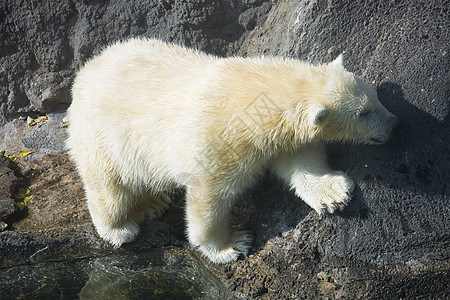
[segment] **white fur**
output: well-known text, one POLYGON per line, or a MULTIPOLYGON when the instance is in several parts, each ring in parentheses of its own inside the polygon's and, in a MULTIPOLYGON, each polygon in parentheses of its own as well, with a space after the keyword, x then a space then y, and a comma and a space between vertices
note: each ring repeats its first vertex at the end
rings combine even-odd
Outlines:
POLYGON ((177 186, 186 186, 186 219, 188 240, 213 262, 224 263, 236 260, 241 253, 246 254, 251 246, 251 235, 246 231, 231 229, 228 221, 232 205, 242 192, 256 181, 267 166, 294 189, 296 194, 320 214, 326 209, 330 212, 343 207, 350 199, 354 184, 343 172, 330 170, 327 165, 322 143, 329 141, 348 141, 377 143, 386 141, 395 122, 392 115, 376 100, 376 92, 342 67, 342 57, 327 65, 314 66, 292 59, 268 58, 219 58, 156 40, 133 39, 110 47, 86 64, 79 72, 73 86, 73 101, 68 113, 70 120, 68 146, 84 182, 89 209, 95 226, 100 236, 117 247, 134 239, 139 231, 139 223, 146 215, 157 216, 167 207, 169 200, 163 192, 177 186), (359 117, 361 110, 370 110, 370 118, 359 117))

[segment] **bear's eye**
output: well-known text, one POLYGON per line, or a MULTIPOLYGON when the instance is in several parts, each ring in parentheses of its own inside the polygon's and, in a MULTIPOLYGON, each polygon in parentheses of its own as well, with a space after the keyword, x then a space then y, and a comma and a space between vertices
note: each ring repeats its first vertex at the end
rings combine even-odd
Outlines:
POLYGON ((359 116, 363 117, 368 115, 370 112, 370 110, 363 110, 365 111, 361 111, 359 114, 359 116))

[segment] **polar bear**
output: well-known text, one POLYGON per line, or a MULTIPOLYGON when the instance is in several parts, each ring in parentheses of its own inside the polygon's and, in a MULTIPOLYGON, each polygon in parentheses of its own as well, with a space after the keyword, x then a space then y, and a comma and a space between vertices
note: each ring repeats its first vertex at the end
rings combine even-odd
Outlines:
POLYGON ((387 142, 397 121, 396 117, 381 105, 373 88, 345 69, 342 64, 342 55, 329 64, 313 65, 294 59, 269 57, 247 58, 220 58, 154 39, 132 39, 111 46, 88 62, 77 74, 72 91, 73 101, 68 111, 69 122, 67 146, 84 183, 89 211, 98 234, 116 247, 133 240, 139 232, 139 223, 145 216, 158 217, 168 206, 170 201, 165 191, 181 186, 186 187, 186 210, 187 236, 190 243, 214 263, 226 263, 234 261, 249 250, 252 238, 248 231, 232 228, 229 224, 230 210, 234 202, 268 169, 285 181, 301 199, 321 215, 326 210, 331 213, 347 204, 351 197, 354 184, 344 172, 332 170, 327 166, 324 143, 338 141, 377 144, 387 142))

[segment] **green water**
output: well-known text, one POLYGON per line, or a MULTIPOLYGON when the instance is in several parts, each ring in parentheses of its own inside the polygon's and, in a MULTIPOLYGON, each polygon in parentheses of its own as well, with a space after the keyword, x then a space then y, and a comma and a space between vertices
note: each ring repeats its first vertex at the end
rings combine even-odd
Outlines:
POLYGON ((136 254, 117 254, 96 258, 83 259, 71 261, 43 262, 31 265, 16 266, 5 269, 0 269, 0 300, 13 299, 231 299, 229 292, 214 276, 193 258, 186 255, 180 255, 161 249, 156 249, 147 252, 136 254))

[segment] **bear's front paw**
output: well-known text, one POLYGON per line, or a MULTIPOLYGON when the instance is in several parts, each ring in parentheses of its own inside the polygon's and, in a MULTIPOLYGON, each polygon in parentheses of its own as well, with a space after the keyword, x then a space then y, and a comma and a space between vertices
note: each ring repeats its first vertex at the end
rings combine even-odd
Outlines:
POLYGON ((317 211, 318 215, 322 215, 325 209, 332 214, 338 207, 341 211, 344 207, 351 199, 354 187, 353 181, 344 173, 340 171, 335 172, 335 173, 322 176, 312 192, 306 197, 305 202, 317 211))
POLYGON ((231 239, 231 243, 225 247, 220 247, 215 243, 204 243, 199 246, 199 250, 209 259, 213 262, 223 264, 236 261, 240 255, 247 256, 248 252, 251 247, 252 240, 252 236, 250 232, 246 230, 237 230, 232 232, 231 239))

